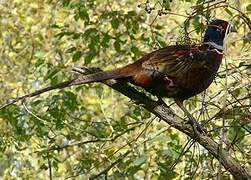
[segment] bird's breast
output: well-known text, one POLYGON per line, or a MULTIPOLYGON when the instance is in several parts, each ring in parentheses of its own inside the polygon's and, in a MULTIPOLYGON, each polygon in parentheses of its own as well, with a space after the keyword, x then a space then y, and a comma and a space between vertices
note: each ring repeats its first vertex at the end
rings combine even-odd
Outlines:
POLYGON ((179 77, 177 79, 177 84, 179 87, 180 93, 179 91, 178 96, 184 97, 181 99, 186 99, 200 93, 208 88, 213 81, 216 75, 220 65, 222 57, 218 56, 215 56, 208 59, 205 64, 196 68, 196 67, 184 73, 179 77))

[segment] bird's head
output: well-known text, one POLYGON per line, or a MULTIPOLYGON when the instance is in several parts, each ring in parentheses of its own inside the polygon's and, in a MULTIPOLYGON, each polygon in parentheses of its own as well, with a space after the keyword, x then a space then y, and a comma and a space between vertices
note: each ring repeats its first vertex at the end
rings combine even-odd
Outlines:
POLYGON ((218 19, 210 22, 207 27, 204 38, 204 43, 213 43, 218 50, 223 50, 223 46, 225 37, 226 37, 230 30, 230 24, 226 21, 218 19))

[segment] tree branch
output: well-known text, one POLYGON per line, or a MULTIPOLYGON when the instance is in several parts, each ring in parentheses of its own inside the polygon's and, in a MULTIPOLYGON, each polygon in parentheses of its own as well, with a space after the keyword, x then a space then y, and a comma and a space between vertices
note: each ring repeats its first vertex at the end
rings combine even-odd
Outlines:
POLYGON ((132 100, 141 105, 149 111, 170 125, 189 136, 195 140, 212 154, 215 158, 219 160, 221 164, 225 167, 226 170, 230 172, 235 179, 250 180, 251 176, 244 167, 243 167, 235 160, 231 156, 225 149, 220 150, 220 145, 211 138, 205 134, 201 134, 198 138, 194 133, 194 132, 190 125, 184 123, 184 122, 181 118, 174 114, 172 110, 164 104, 154 101, 148 97, 144 94, 138 91, 128 84, 124 82, 116 81, 112 80, 108 80, 103 83, 118 91, 128 97, 132 100))

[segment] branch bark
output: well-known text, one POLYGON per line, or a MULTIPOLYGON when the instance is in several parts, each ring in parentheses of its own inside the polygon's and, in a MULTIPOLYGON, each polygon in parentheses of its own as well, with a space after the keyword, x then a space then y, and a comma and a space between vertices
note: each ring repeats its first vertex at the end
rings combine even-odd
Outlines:
POLYGON ((242 180, 250 180, 251 176, 245 168, 246 167, 242 167, 235 159, 234 160, 228 152, 224 150, 219 150, 221 149, 218 143, 216 142, 206 134, 201 134, 199 137, 195 135, 193 130, 190 125, 184 123, 184 122, 181 118, 174 114, 172 110, 163 103, 154 101, 125 82, 116 81, 112 80, 104 81, 103 83, 118 91, 137 103, 141 105, 149 111, 170 125, 194 139, 202 146, 206 149, 224 166, 226 170, 230 172, 235 179, 242 180))

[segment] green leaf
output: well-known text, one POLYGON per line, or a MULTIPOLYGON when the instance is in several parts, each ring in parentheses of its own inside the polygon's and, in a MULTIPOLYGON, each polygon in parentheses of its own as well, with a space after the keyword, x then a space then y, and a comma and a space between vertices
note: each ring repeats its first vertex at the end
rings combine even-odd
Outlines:
POLYGON ((44 78, 45 81, 49 79, 51 79, 55 78, 56 75, 59 71, 60 70, 56 68, 53 68, 49 69, 49 70, 44 78))
POLYGON ((242 129, 238 127, 233 127, 235 128, 230 128, 228 132, 228 140, 231 142, 239 142, 244 139, 245 135, 245 130, 242 129))
POLYGON ((44 163, 38 168, 41 170, 47 170, 48 168, 48 166, 44 163))
POLYGON ((89 22, 89 16, 86 10, 85 9, 81 9, 78 14, 80 19, 85 20, 87 22, 89 22))
POLYGON ((73 33, 72 36, 73 39, 79 39, 81 35, 81 33, 73 33))
POLYGON ((41 51, 37 51, 34 56, 38 58, 41 58, 42 59, 46 53, 41 51))
POLYGON ((142 164, 146 162, 147 158, 147 156, 146 155, 142 155, 138 157, 129 165, 132 166, 140 166, 142 164))
POLYGON ((163 152, 162 152, 164 156, 164 157, 174 159, 178 157, 179 155, 180 154, 173 149, 166 149, 168 150, 163 150, 163 152))
POLYGON ((196 4, 200 4, 201 3, 205 1, 203 0, 197 0, 196 4))
POLYGON ((201 33, 201 31, 202 31, 204 26, 203 25, 200 20, 199 16, 196 16, 192 22, 193 25, 197 34, 201 33))
POLYGON ((78 49, 76 47, 72 47, 68 49, 67 49, 66 53, 72 53, 78 49))
POLYGON ((244 39, 244 43, 246 43, 251 42, 251 32, 249 32, 245 35, 244 39))
POLYGON ((55 37, 57 37, 59 39, 63 38, 65 36, 69 36, 73 34, 73 32, 68 32, 62 31, 64 32, 61 32, 55 35, 55 37))
POLYGON ((107 33, 105 33, 102 39, 101 44, 102 46, 106 48, 109 47, 109 43, 112 37, 107 33))
POLYGON ((119 26, 120 22, 118 18, 114 17, 111 21, 111 24, 113 29, 117 29, 119 26))
POLYGON ((249 4, 246 8, 248 12, 251 12, 251 4, 249 4))
POLYGON ((128 18, 132 18, 132 17, 137 15, 138 14, 134 11, 129 11, 126 15, 125 17, 128 18))
POLYGON ((164 6, 165 10, 169 10, 170 11, 171 10, 170 5, 170 0, 163 0, 163 8, 164 6))
POLYGON ((36 69, 37 68, 43 65, 44 65, 45 62, 44 59, 38 59, 38 60, 35 64, 36 69))
POLYGON ((48 26, 51 28, 60 29, 60 26, 56 24, 52 24, 48 26))
POLYGON ((72 56, 73 62, 78 61, 82 55, 83 54, 79 51, 76 51, 73 56, 73 58, 72 56))
POLYGON ((97 54, 95 50, 90 50, 92 51, 89 51, 85 57, 85 64, 87 64, 91 63, 92 60, 97 54))
POLYGON ((75 94, 69 91, 65 91, 63 97, 63 101, 64 99, 63 103, 65 106, 71 110, 77 109, 78 106, 76 105, 78 105, 77 100, 77 98, 75 94))
POLYGON ((137 49, 137 47, 133 45, 131 48, 131 52, 136 56, 140 55, 140 51, 138 47, 137 49))
POLYGON ((179 174, 172 170, 170 168, 171 163, 166 163, 169 161, 164 161, 166 162, 158 162, 158 167, 160 171, 160 175, 159 179, 175 179, 175 176, 176 178, 179 174))
POLYGON ((92 124, 88 131, 93 134, 96 138, 105 138, 109 136, 110 134, 111 133, 109 128, 107 128, 107 127, 104 123, 100 122, 96 122, 92 124))
POLYGON ((228 8, 225 8, 225 11, 231 16, 233 16, 232 10, 231 12, 228 8))
POLYGON ((86 30, 83 35, 85 38, 85 39, 89 39, 90 38, 98 33, 98 30, 95 28, 90 28, 86 30))
POLYGON ((34 102, 33 100, 30 104, 33 106, 36 106, 42 102, 42 100, 36 100, 34 102))
MULTIPOLYGON (((215 118, 217 119, 221 118, 228 119, 236 119, 237 117, 242 115, 242 109, 241 111, 240 107, 236 106, 237 107, 234 107, 230 109, 228 109, 223 112, 218 114, 215 118)), ((233 92, 235 94, 239 92, 233 92)))
POLYGON ((121 50, 120 40, 118 39, 116 39, 113 45, 114 45, 115 50, 118 52, 122 51, 121 50))
POLYGON ((139 29, 139 25, 137 21, 132 21, 132 31, 135 35, 137 33, 139 29))
POLYGON ((159 30, 163 29, 163 26, 162 26, 158 24, 155 26, 154 25, 155 29, 159 30))
POLYGON ((71 0, 62 0, 62 5, 66 7, 67 6, 69 6, 71 0))

